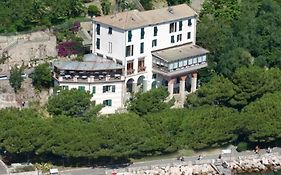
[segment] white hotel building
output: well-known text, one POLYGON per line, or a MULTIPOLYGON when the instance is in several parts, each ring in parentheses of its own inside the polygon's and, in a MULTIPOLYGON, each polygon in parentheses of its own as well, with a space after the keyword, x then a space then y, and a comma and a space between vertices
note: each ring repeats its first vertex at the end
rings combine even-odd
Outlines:
POLYGON ((130 94, 139 91, 146 91, 162 85, 167 86, 171 98, 174 94, 178 94, 183 100, 188 92, 194 92, 197 87, 197 70, 207 66, 207 55, 208 51, 196 45, 196 32, 197 16, 195 11, 185 4, 170 7, 142 12, 135 10, 95 18, 93 21, 93 54, 86 55, 83 62, 54 62, 54 75, 57 84, 65 88, 76 88, 89 91, 93 94, 92 100, 105 105, 101 113, 113 113, 118 109, 123 107, 130 94))

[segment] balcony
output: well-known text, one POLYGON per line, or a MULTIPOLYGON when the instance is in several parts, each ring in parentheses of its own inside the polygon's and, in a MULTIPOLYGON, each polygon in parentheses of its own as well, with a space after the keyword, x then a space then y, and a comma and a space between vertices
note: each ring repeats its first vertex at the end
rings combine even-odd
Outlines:
POLYGON ((207 62, 202 62, 197 64, 189 65, 185 66, 174 69, 170 69, 167 67, 162 66, 154 63, 153 66, 153 71, 154 73, 158 73, 164 76, 171 77, 175 76, 184 75, 184 74, 192 72, 202 68, 207 67, 207 62))
POLYGON ((128 69, 127 71, 127 75, 129 75, 134 74, 135 70, 136 69, 128 69))
POLYGON ((142 72, 146 71, 146 66, 142 66, 138 67, 138 72, 142 72))
POLYGON ((101 72, 97 72, 80 74, 68 72, 62 73, 61 71, 60 73, 54 72, 54 77, 57 81, 64 82, 76 82, 85 83, 104 82, 109 82, 109 81, 113 82, 120 81, 124 81, 125 79, 125 77, 120 73, 115 73, 101 72))

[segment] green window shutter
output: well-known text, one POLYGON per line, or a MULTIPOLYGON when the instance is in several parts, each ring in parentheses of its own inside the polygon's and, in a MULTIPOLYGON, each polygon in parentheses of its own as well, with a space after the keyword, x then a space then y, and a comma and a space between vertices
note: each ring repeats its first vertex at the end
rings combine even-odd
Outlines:
POLYGON ((92 94, 95 94, 96 92, 96 87, 94 85, 92 88, 92 94))
POLYGON ((108 106, 112 106, 112 100, 108 100, 108 106))
POLYGON ((140 53, 144 53, 144 43, 142 42, 140 46, 140 53))
POLYGON ((85 91, 85 86, 80 86, 77 88, 81 91, 85 91))
POLYGON ((100 49, 100 40, 101 39, 97 38, 96 45, 97 49, 100 49))
POLYGON ((179 24, 179 31, 182 31, 182 21, 180 21, 179 24))
POLYGON ((191 19, 188 19, 188 26, 191 26, 192 24, 192 23, 191 19))
POLYGON ((126 46, 126 57, 130 56, 130 46, 126 46))
POLYGON ((144 38, 145 33, 144 28, 141 28, 141 39, 145 39, 144 38))
POLYGON ((171 36, 171 43, 174 43, 175 42, 174 37, 175 36, 171 36))
POLYGON ((132 31, 128 31, 128 42, 131 42, 132 38, 132 31))
POLYGON ((110 26, 108 29, 108 34, 112 34, 112 28, 110 26))
POLYGON ((106 86, 103 86, 103 93, 107 92, 106 91, 106 86))
POLYGON ((100 24, 97 24, 96 29, 97 35, 100 35, 100 24))
POLYGON ((154 28, 154 36, 158 36, 157 35, 158 30, 156 26, 154 28))
POLYGON ((115 85, 113 85, 112 88, 112 92, 115 92, 115 85))

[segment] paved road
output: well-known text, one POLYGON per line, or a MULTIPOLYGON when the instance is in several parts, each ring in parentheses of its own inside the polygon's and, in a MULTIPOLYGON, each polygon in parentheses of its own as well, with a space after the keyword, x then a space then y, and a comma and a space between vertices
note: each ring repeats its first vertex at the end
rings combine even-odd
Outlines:
MULTIPOLYGON (((158 160, 142 162, 132 164, 125 168, 90 168, 71 170, 64 172, 60 173, 63 175, 104 175, 108 171, 107 175, 108 174, 114 170, 116 170, 119 172, 124 172, 126 168, 127 169, 143 168, 145 169, 150 168, 153 166, 158 166, 176 164, 182 163, 182 162, 175 158, 171 159, 158 160)), ((216 155, 211 155, 205 156, 204 154, 202 160, 197 160, 199 156, 188 157, 184 157, 184 161, 187 162, 198 164, 212 163, 214 160, 218 159, 219 154, 214 154, 216 155)), ((226 154, 222 156, 222 159, 226 161, 230 161, 238 159, 239 157, 243 157, 251 155, 257 155, 252 151, 247 151, 239 153, 233 148, 232 148, 230 154, 226 154)), ((274 153, 278 153, 281 154, 281 148, 275 148, 271 151, 274 153)), ((259 154, 267 154, 265 150, 261 150, 259 154)))

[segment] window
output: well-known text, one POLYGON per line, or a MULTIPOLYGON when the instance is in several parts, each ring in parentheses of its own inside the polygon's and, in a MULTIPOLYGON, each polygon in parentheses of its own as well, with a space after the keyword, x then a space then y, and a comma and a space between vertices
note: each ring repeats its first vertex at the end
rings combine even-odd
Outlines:
POLYGON ((202 59, 203 62, 207 61, 206 60, 206 55, 204 55, 202 59))
POLYGON ((85 86, 78 86, 79 91, 85 91, 85 86))
POLYGON ((131 62, 127 62, 127 74, 133 74, 134 72, 134 68, 133 61, 129 61, 131 62))
POLYGON ((68 90, 70 88, 67 86, 62 86, 62 90, 68 90))
POLYGON ((92 89, 92 94, 95 94, 96 92, 96 86, 93 86, 92 89))
POLYGON ((193 64, 196 64, 197 62, 197 58, 193 58, 193 64))
POLYGON ((188 65, 192 65, 192 59, 189 59, 188 61, 188 65))
POLYGON ((198 57, 198 63, 201 63, 202 61, 202 57, 200 57, 202 56, 198 57))
POLYGON ((115 92, 115 85, 106 85, 108 86, 103 86, 103 93, 110 92, 115 92))
POLYGON ((191 32, 188 32, 187 35, 187 39, 190 39, 191 37, 191 32))
POLYGON ((112 42, 109 42, 109 51, 107 52, 112 53, 112 42))
POLYGON ((141 28, 141 39, 145 39, 144 38, 145 33, 144 28, 141 28))
POLYGON ((182 41, 182 34, 178 34, 180 35, 177 35, 177 42, 182 41))
POLYGON ((97 49, 100 49, 100 40, 101 39, 97 38, 96 45, 97 49))
POLYGON ((173 69, 177 69, 178 67, 178 62, 174 62, 173 65, 173 69))
POLYGON ((138 72, 146 71, 145 70, 145 68, 144 59, 139 59, 138 62, 138 72))
POLYGON ((122 61, 118 60, 116 60, 116 62, 118 65, 122 65, 123 64, 122 61))
POLYGON ((192 26, 192 19, 188 19, 188 26, 192 26))
POLYGON ((177 27, 176 23, 177 25, 176 21, 175 23, 170 23, 170 33, 176 32, 177 28, 177 27))
POLYGON ((112 100, 111 99, 109 100, 104 100, 103 103, 104 106, 112 106, 112 100))
POLYGON ((158 74, 153 74, 152 77, 152 79, 156 79, 157 75, 158 74))
POLYGON ((187 60, 184 60, 183 65, 184 66, 188 65, 187 64, 187 60))
POLYGON ((96 29, 97 35, 100 35, 100 24, 97 24, 96 29))
POLYGON ((112 34, 112 27, 109 27, 108 30, 108 34, 112 34))
POLYGON ((155 38, 152 42, 152 47, 156 47, 157 45, 157 40, 155 38))
POLYGON ((154 36, 157 36, 158 30, 157 26, 155 26, 154 29, 154 36))
POLYGON ((182 25, 183 25, 181 20, 179 23, 179 31, 182 31, 182 25))
POLYGON ((144 44, 143 41, 140 45, 140 53, 144 53, 144 44))
POLYGON ((179 67, 183 67, 183 61, 179 61, 179 67))
POLYGON ((132 40, 132 31, 128 31, 128 42, 131 42, 132 40))
POLYGON ((133 56, 133 54, 134 46, 132 45, 128 45, 130 46, 126 46, 126 57, 133 56))
POLYGON ((171 43, 175 43, 174 36, 171 36, 171 43))
POLYGON ((113 61, 113 58, 108 56, 106 56, 107 59, 113 61))

